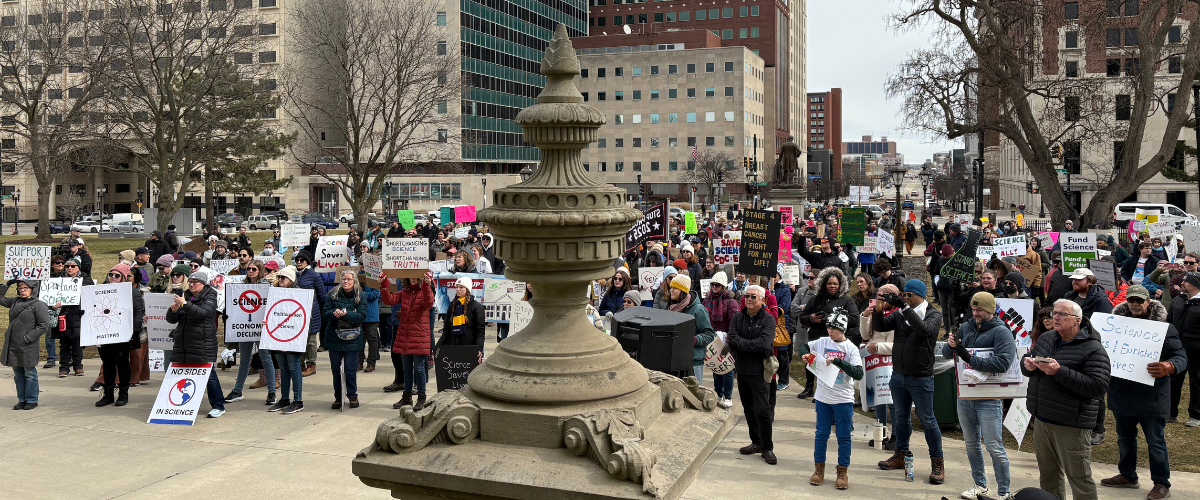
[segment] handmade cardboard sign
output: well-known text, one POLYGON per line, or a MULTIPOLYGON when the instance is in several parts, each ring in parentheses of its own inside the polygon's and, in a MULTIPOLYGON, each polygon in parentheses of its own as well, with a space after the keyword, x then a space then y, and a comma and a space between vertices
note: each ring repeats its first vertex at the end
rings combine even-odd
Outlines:
POLYGON ((369 277, 376 279, 383 273, 383 259, 381 255, 375 254, 368 254, 364 253, 360 260, 364 274, 369 277))
POLYGON ((350 251, 347 245, 348 240, 348 236, 328 236, 324 237, 320 237, 316 249, 316 265, 315 272, 322 273, 334 271, 337 267, 347 265, 350 261, 350 251))
POLYGON ((1088 259, 1088 267, 1093 273, 1097 280, 1097 284, 1101 285, 1104 290, 1115 293, 1118 292, 1121 279, 1116 263, 1100 260, 1092 259, 1088 259))
POLYGON ((1000 258, 1021 256, 1025 254, 1027 249, 1026 237, 1023 235, 1009 237, 997 238, 993 240, 995 251, 1000 258))
POLYGON ((212 363, 197 364, 179 363, 172 363, 167 370, 147 423, 154 424, 183 425, 193 425, 200 408, 207 385, 212 363))
POLYGON ((950 258, 940 271, 940 279, 952 279, 966 284, 975 280, 975 264, 977 260, 977 246, 982 233, 973 230, 968 233, 967 240, 950 258))
POLYGON ((382 265, 382 271, 388 278, 413 278, 422 277, 429 269, 429 243, 427 239, 421 238, 387 238, 383 240, 382 265))
POLYGON ((476 207, 472 205, 454 206, 454 219, 455 223, 467 223, 476 221, 476 207))
POLYGON ((520 281, 492 278, 484 279, 484 297, 483 301, 486 321, 496 323, 510 323, 512 306, 523 299, 526 291, 526 284, 520 281))
POLYGON ((227 284, 225 288, 226 312, 228 316, 225 326, 225 343, 259 341, 263 328, 262 321, 265 316, 267 297, 271 288, 270 284, 227 284))
POLYGON ((726 264, 730 264, 739 265, 741 239, 742 235, 742 231, 724 231, 720 239, 715 242, 713 258, 718 265, 722 266, 726 264))
POLYGON ((5 251, 4 280, 17 279, 40 280, 50 278, 50 267, 52 255, 52 250, 50 246, 21 245, 7 245, 5 251))
POLYGON ((893 258, 895 253, 895 241, 894 237, 891 233, 883 231, 877 232, 877 250, 884 254, 890 258, 893 258))
POLYGON ((1111 364, 1110 375, 1150 386, 1154 385, 1154 379, 1145 368, 1150 363, 1159 361, 1162 349, 1170 323, 1145 320, 1096 312, 1090 318, 1093 327, 1099 334, 1102 344, 1107 351, 1111 364))
POLYGON ((778 212, 750 209, 746 209, 742 211, 743 220, 742 229, 742 237, 739 260, 739 271, 748 274, 763 276, 774 276, 779 260, 779 246, 778 238, 781 228, 780 216, 778 212))
POLYGON ((310 232, 311 226, 308 224, 282 224, 280 232, 280 244, 287 247, 307 246, 310 241, 310 232))
POLYGON ((405 231, 415 229, 415 214, 413 210, 398 210, 397 213, 398 222, 405 231))
POLYGON ((238 259, 212 259, 208 267, 213 270, 216 274, 221 275, 227 274, 232 270, 238 267, 238 259))
POLYGON ((434 359, 435 372, 438 391, 460 390, 466 386, 470 373, 480 364, 481 350, 475 345, 444 345, 436 348, 434 359))
POLYGON ((643 267, 638 270, 639 275, 638 278, 639 291, 643 301, 653 300, 653 290, 661 286, 665 269, 664 267, 643 267))
POLYGON ((793 206, 779 206, 778 210, 782 215, 782 219, 781 223, 785 225, 789 225, 793 224, 793 206))
POLYGON ((1018 444, 1017 449, 1019 450, 1025 434, 1032 419, 1031 413, 1027 409, 1026 398, 1015 398, 1003 422, 1004 427, 1009 430, 1018 444))
POLYGON ((166 315, 172 305, 176 296, 172 293, 144 293, 143 297, 145 306, 145 315, 149 349, 168 350, 173 349, 173 341, 169 336, 176 326, 166 320, 166 315))
POLYGON ((75 278, 51 278, 42 280, 38 298, 50 306, 60 302, 64 305, 79 305, 82 286, 82 278, 77 277, 75 278))
POLYGON ((129 282, 86 286, 82 288, 80 305, 83 315, 80 319, 80 346, 95 346, 128 341, 133 333, 133 311, 132 288, 129 282))
POLYGON ((865 209, 861 208, 846 208, 838 208, 838 223, 837 238, 840 242, 851 245, 860 246, 864 243, 863 238, 865 233, 866 223, 866 216, 865 209))
POLYGON ((314 291, 310 289, 303 289, 271 287, 268 292, 265 319, 260 336, 260 348, 264 349, 288 352, 305 352, 307 345, 307 335, 313 312, 311 311, 314 291))

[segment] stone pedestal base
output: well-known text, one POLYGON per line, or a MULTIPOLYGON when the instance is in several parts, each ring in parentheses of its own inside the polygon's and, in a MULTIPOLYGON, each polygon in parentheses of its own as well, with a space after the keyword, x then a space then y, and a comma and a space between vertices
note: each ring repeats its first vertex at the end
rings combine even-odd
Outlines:
POLYGON ((439 393, 428 408, 415 415, 409 406, 400 417, 381 424, 376 442, 360 452, 353 463, 353 472, 366 485, 391 490, 394 498, 475 500, 492 499, 676 499, 688 488, 704 461, 730 430, 734 420, 730 411, 715 407, 715 394, 695 383, 651 371, 651 382, 637 392, 619 398, 577 405, 534 405, 499 402, 468 391, 439 393))
POLYGON ((794 206, 797 214, 801 213, 804 206, 805 201, 807 201, 807 190, 802 187, 789 188, 773 187, 771 190, 771 202, 773 206, 794 206))

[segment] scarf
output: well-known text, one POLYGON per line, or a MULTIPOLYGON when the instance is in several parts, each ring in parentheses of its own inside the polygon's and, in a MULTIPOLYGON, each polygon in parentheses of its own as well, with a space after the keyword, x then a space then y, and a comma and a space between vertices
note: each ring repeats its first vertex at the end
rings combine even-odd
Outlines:
POLYGON ((463 296, 462 298, 457 298, 452 302, 453 306, 452 317, 451 335, 459 336, 466 334, 466 329, 467 319, 465 315, 465 311, 468 298, 463 296))
POLYGON ((693 299, 691 293, 685 295, 685 298, 676 303, 668 305, 668 309, 671 311, 676 312, 683 312, 691 303, 693 299))

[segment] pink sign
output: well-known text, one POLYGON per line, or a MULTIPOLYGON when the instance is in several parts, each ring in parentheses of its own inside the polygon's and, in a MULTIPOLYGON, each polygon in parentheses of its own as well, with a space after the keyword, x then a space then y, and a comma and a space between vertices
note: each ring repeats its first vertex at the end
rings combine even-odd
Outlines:
POLYGON ((793 222, 793 206, 780 206, 779 211, 782 216, 782 224, 787 225, 791 225, 793 222))
POLYGON ((791 244, 792 236, 788 234, 781 234, 779 241, 779 261, 784 262, 791 262, 792 260, 791 254, 792 252, 791 244))
POLYGON ((476 222, 476 206, 458 206, 453 208, 455 212, 454 217, 454 223, 461 223, 476 222))

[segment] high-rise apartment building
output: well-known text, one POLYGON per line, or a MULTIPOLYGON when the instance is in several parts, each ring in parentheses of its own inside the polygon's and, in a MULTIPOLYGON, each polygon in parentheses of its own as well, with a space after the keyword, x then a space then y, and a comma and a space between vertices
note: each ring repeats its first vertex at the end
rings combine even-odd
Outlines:
POLYGON ((833 156, 833 175, 835 179, 840 179, 840 168, 842 160, 842 88, 833 88, 828 91, 818 92, 809 91, 805 102, 807 117, 808 128, 807 132, 809 149, 814 151, 827 150, 831 151, 833 156))

